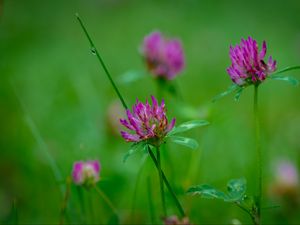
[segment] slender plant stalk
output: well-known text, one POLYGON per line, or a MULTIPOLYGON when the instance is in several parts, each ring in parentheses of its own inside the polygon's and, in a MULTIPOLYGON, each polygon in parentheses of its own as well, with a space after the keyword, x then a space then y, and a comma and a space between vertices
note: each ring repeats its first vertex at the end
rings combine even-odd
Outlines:
POLYGON ((85 199, 83 195, 84 193, 83 194, 84 189, 80 186, 78 186, 76 187, 77 193, 77 197, 78 195, 80 208, 81 221, 78 222, 84 224, 88 223, 87 222, 86 213, 86 206, 85 199))
POLYGON ((255 219, 255 215, 254 215, 246 208, 239 203, 237 202, 234 203, 239 207, 239 208, 245 212, 251 217, 253 224, 257 225, 255 224, 257 224, 255 219))
POLYGON ((160 154, 160 150, 158 146, 156 149, 157 158, 158 168, 157 168, 158 170, 160 186, 161 198, 162 202, 163 214, 164 218, 167 214, 165 200, 164 189, 164 185, 162 177, 161 160, 160 154))
POLYGON ((52 156, 46 143, 42 136, 42 135, 31 116, 29 111, 25 104, 22 100, 21 96, 18 92, 14 82, 11 79, 11 85, 18 100, 20 104, 22 111, 23 111, 24 119, 34 138, 39 148, 38 148, 42 153, 47 161, 51 169, 53 174, 56 181, 56 182, 60 184, 60 189, 61 195, 63 198, 66 191, 65 183, 61 181, 65 180, 64 179, 60 170, 53 156, 52 156))
MULTIPOLYGON (((76 14, 77 19, 79 22, 84 32, 88 39, 91 46, 91 48, 94 54, 96 54, 97 57, 107 76, 110 81, 122 104, 125 109, 129 109, 128 108, 124 100, 124 99, 119 91, 105 65, 104 62, 101 57, 89 35, 83 23, 78 14, 76 14)), ((181 216, 185 216, 185 214, 183 208, 182 208, 180 203, 177 198, 175 193, 172 189, 165 175, 164 174, 163 170, 161 170, 162 176, 162 178, 172 196, 177 207, 181 215, 181 216)), ((151 157, 156 167, 159 168, 158 163, 154 155, 149 146, 148 145, 148 150, 151 157)), ((105 194, 101 192, 100 189, 96 188, 97 192, 101 195, 102 194, 100 193, 105 194)), ((107 196, 106 199, 108 200, 107 196)))
POLYGON ((286 72, 288 71, 300 69, 300 66, 291 66, 287 67, 274 73, 271 74, 274 75, 286 72))
MULTIPOLYGON (((162 169, 161 173, 162 171, 162 176, 163 180, 171 195, 182 217, 186 216, 185 215, 185 213, 179 201, 176 196, 176 195, 167 179, 162 169)), ((153 161, 156 167, 159 168, 158 163, 154 155, 149 146, 148 145, 148 150, 149 154, 153 161)))
POLYGON ((114 89, 118 96, 121 102, 125 109, 127 109, 128 108, 120 92, 114 82, 104 62, 94 44, 86 28, 78 14, 76 14, 77 19, 79 22, 90 44, 91 49, 92 53, 96 55, 99 61, 107 76, 114 89))
POLYGON ((110 200, 105 194, 99 187, 95 185, 95 187, 94 185, 96 191, 100 196, 106 203, 108 205, 115 215, 119 215, 118 214, 116 209, 110 200))
POLYGON ((86 193, 89 195, 85 195, 85 196, 87 200, 88 209, 88 213, 89 223, 94 224, 95 222, 95 213, 93 201, 93 196, 91 192, 86 193))
POLYGON ((257 200, 257 214, 258 224, 261 224, 261 210, 262 190, 262 156, 260 132, 260 125, 258 107, 258 86, 260 85, 255 85, 254 88, 254 109, 255 129, 255 140, 257 156, 258 176, 258 181, 257 200))
POLYGON ((153 204, 152 194, 151 181, 150 176, 148 176, 147 179, 147 191, 148 195, 149 209, 150 216, 151 222, 151 224, 155 224, 155 214, 153 204))
POLYGON ((15 225, 19 224, 18 215, 17 202, 16 197, 13 201, 12 208, 12 224, 17 224, 15 225))
POLYGON ((71 178, 69 177, 67 177, 66 182, 66 189, 65 194, 61 208, 60 216, 60 220, 59 224, 61 225, 65 222, 64 221, 66 214, 67 209, 68 201, 70 197, 70 192, 71 182, 71 178))
POLYGON ((134 222, 134 216, 136 203, 137 199, 137 195, 138 185, 139 184, 143 169, 145 164, 146 158, 146 157, 142 159, 142 162, 138 172, 135 184, 133 198, 132 202, 131 215, 131 221, 134 222))

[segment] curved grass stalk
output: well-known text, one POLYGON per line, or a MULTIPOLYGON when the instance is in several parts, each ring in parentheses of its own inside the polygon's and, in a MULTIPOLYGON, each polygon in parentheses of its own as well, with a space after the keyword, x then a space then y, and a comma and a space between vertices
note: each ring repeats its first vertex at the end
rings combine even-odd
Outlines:
POLYGON ((95 185, 94 187, 96 191, 99 195, 106 203, 110 208, 115 215, 118 215, 118 212, 116 208, 115 208, 113 204, 103 191, 97 186, 95 185))
MULTIPOLYGON (((82 28, 90 43, 91 47, 93 51, 96 55, 107 76, 109 79, 114 89, 123 105, 124 109, 128 109, 127 105, 124 100, 124 99, 118 89, 108 71, 106 66, 105 66, 104 62, 101 57, 89 35, 83 23, 78 14, 76 14, 77 19, 79 22, 82 28)), ((184 210, 183 209, 180 203, 177 198, 175 193, 171 187, 165 175, 164 174, 163 170, 161 170, 162 176, 162 178, 168 189, 181 215, 181 216, 185 216, 184 210)), ((156 158, 151 150, 148 145, 148 151, 156 167, 159 168, 158 162, 157 162, 156 158)), ((99 194, 101 193, 100 191, 99 194)))
POLYGON ((79 16, 80 15, 76 13, 77 20, 78 20, 88 40, 89 41, 92 53, 95 54, 106 74, 110 82, 118 96, 121 102, 125 109, 127 109, 128 108, 121 94, 111 76, 104 62, 94 44, 81 19, 79 16))
POLYGON ((64 182, 63 181, 64 179, 60 170, 55 160, 51 154, 50 153, 48 147, 41 134, 30 114, 29 111, 20 96, 14 84, 13 80, 11 80, 11 85, 16 97, 19 102, 20 105, 23 112, 24 119, 30 131, 36 142, 39 147, 38 149, 41 151, 48 163, 52 171, 54 178, 58 185, 59 183, 60 185, 60 189, 61 195, 63 198, 66 191, 66 187, 64 182))
POLYGON ((70 198, 70 192, 71 182, 71 178, 69 177, 67 177, 66 182, 66 189, 65 194, 61 208, 60 216, 60 220, 59 224, 61 225, 64 224, 64 220, 66 216, 67 207, 69 198, 70 198))

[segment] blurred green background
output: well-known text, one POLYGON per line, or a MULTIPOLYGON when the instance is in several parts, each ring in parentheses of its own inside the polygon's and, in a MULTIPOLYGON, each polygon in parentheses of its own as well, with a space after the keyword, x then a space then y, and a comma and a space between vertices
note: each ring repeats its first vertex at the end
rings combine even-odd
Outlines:
MULTIPOLYGON (((107 194, 119 210, 121 223, 150 223, 147 182, 150 178, 156 218, 159 218, 161 209, 157 174, 152 162, 148 159, 143 163, 141 154, 132 157, 124 164, 122 160, 130 145, 126 143, 114 132, 110 121, 119 119, 108 110, 118 100, 96 58, 91 54, 88 43, 75 17, 76 11, 80 14, 112 74, 117 79, 129 71, 146 71, 138 50, 144 36, 154 30, 159 30, 168 36, 181 38, 186 58, 186 70, 175 81, 183 97, 185 108, 173 97, 165 92, 169 116, 177 116, 178 123, 195 118, 207 119, 211 122, 210 126, 197 129, 187 135, 198 140, 200 147, 195 152, 168 143, 163 154, 163 166, 193 224, 227 224, 240 222, 246 224, 251 222, 246 214, 234 206, 217 200, 213 201, 184 195, 190 185, 209 183, 224 190, 229 179, 243 177, 247 178, 249 195, 254 193, 256 184, 255 173, 256 166, 253 125, 253 90, 249 87, 236 103, 231 95, 215 103, 210 102, 213 96, 225 90, 231 82, 225 70, 230 64, 228 53, 230 44, 234 45, 250 35, 260 42, 267 40, 267 56, 272 55, 278 62, 278 68, 300 64, 300 4, 298 0, 276 1, 203 1, 191 0, 179 1, 103 0, 49 1, 27 0, 1 1, 0 34, 0 115, 1 121, 0 132, 0 223, 14 222, 13 201, 16 205, 17 219, 20 224, 42 224, 58 223, 63 197, 64 181, 70 174, 75 160, 99 159, 102 165, 100 188, 107 194), (133 204, 135 185, 141 167, 140 178, 137 188, 135 206, 133 204)), ((299 201, 292 202, 287 196, 273 196, 269 190, 276 176, 274 166, 277 160, 284 159, 290 160, 298 169, 300 165, 300 89, 279 81, 269 81, 260 87, 259 100, 262 124, 264 168, 264 206, 280 205, 280 207, 263 211, 263 222, 270 224, 300 224, 299 201)), ((72 186, 66 223, 107 223, 112 213, 103 200, 92 190, 88 191, 72 186)), ((127 102, 131 104, 138 98, 143 101, 157 90, 155 81, 149 75, 130 83, 119 82, 120 88, 127 102)), ((176 213, 172 200, 168 197, 169 215, 176 213)), ((296 195, 293 199, 299 199, 299 186, 295 189, 296 195)), ((289 74, 299 78, 300 72, 294 71, 289 74)))

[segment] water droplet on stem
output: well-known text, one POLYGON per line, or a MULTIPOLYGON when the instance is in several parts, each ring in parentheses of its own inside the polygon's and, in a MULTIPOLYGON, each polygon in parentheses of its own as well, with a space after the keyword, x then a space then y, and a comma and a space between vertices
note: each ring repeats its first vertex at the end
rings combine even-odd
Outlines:
POLYGON ((94 55, 96 55, 96 49, 93 47, 91 47, 91 53, 94 55))

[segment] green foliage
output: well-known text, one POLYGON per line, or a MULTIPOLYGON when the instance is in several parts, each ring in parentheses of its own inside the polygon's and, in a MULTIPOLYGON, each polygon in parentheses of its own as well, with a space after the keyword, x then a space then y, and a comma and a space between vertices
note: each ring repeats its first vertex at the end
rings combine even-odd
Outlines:
POLYGON ((193 121, 189 121, 181 124, 177 127, 175 127, 169 132, 168 136, 173 136, 175 134, 182 133, 197 127, 205 126, 209 124, 209 122, 205 120, 191 120, 193 121))
POLYGON ((188 194, 197 195, 201 195, 199 196, 203 198, 214 199, 220 199, 226 202, 235 202, 242 201, 246 191, 246 180, 243 178, 239 179, 234 179, 229 181, 227 185, 227 193, 221 192, 223 191, 218 190, 212 186, 207 184, 200 185, 189 188, 187 192, 188 194))
POLYGON ((295 86, 296 86, 300 83, 299 82, 296 78, 289 76, 285 76, 277 74, 276 75, 272 75, 268 77, 271 79, 276 80, 285 81, 295 86))
MULTIPOLYGON (((272 1, 272 15, 281 15, 270 20, 265 19, 271 2, 255 0, 249 7, 229 1, 217 5, 209 1, 162 1, 74 1, 73 5, 68 1, 2 1, 1 28, 1 88, 1 155, 0 222, 5 221, 10 215, 12 198, 17 197, 17 210, 19 214, 19 223, 38 224, 57 224, 59 211, 62 201, 60 189, 65 177, 71 173, 73 161, 79 160, 100 159, 102 166, 100 185, 121 211, 120 222, 142 224, 149 223, 148 201, 144 177, 150 175, 152 179, 152 199, 155 209, 160 210, 157 190, 158 178, 151 162, 145 165, 137 191, 136 211, 132 217, 128 216, 134 185, 141 163, 118 163, 130 146, 122 139, 105 132, 107 106, 117 98, 92 54, 80 29, 73 19, 74 9, 79 10, 96 44, 114 78, 127 71, 143 71, 144 65, 138 50, 144 36, 156 28, 170 37, 180 37, 185 51, 187 70, 172 82, 179 86, 186 105, 192 108, 179 113, 175 109, 181 103, 165 91, 161 97, 165 98, 169 113, 182 121, 199 118, 199 107, 203 107, 219 90, 232 84, 224 69, 230 62, 228 55, 229 45, 238 43, 246 30, 260 40, 266 39, 271 55, 282 65, 295 59, 299 52, 282 48, 293 41, 299 32, 299 0, 291 0, 283 7, 280 1, 272 1), (13 80, 21 99, 62 174, 62 179, 55 179, 52 167, 31 129, 23 119, 24 115, 9 83, 9 79, 13 80), (247 28, 241 25, 241 16, 250 17, 256 15, 247 28), (273 39, 278 30, 287 30, 288 34, 273 39), (229 16, 224 16, 224 12, 228 12, 229 16), (229 34, 224 36, 224 30, 229 34)), ((199 167, 205 169, 197 178, 203 179, 207 176, 219 183, 225 177, 231 177, 242 171, 249 175, 247 190, 254 191, 255 177, 250 177, 255 166, 246 166, 254 162, 252 131, 247 128, 238 133, 237 129, 250 126, 252 121, 245 120, 249 112, 250 102, 242 100, 237 107, 230 107, 231 103, 221 101, 212 106, 210 117, 214 124, 208 133, 191 136, 203 144, 204 155, 200 152, 174 152, 168 147, 169 158, 162 154, 162 158, 167 176, 172 175, 170 182, 181 194, 185 181, 192 181, 199 174, 199 167), (191 158, 188 171, 175 165, 191 158), (229 149, 224 155, 224 145, 229 149)), ((266 162, 273 165, 274 158, 281 157, 283 148, 287 157, 295 157, 295 150, 299 146, 297 137, 299 109, 296 103, 300 93, 286 91, 289 85, 280 85, 275 89, 271 83, 268 88, 262 87, 264 96, 261 103, 265 110, 262 120, 267 137, 265 145, 268 158, 266 162)), ((67 224, 105 224, 112 214, 96 194, 83 189, 85 205, 81 202, 75 185, 71 194, 67 224), (95 218, 89 213, 93 208, 95 218), (87 198, 91 198, 91 205, 87 198)), ((232 208, 209 201, 204 210, 201 199, 191 205, 185 201, 192 224, 208 224, 214 222, 224 222, 231 218, 239 218, 243 224, 247 224, 242 214, 232 208)), ((283 203, 279 209, 265 211, 265 222, 275 224, 299 224, 300 219, 299 208, 293 206, 293 201, 282 199, 283 203)), ((123 84, 120 88, 125 98, 133 103, 137 97, 144 99, 151 94, 156 94, 156 84, 147 73, 145 78, 123 84)), ((243 203, 252 206, 255 199, 246 196, 243 203)), ((290 71, 285 74, 298 78, 300 71, 290 71)), ((270 186, 271 178, 264 180, 265 187, 270 186)), ((265 196, 264 205, 270 205, 269 196, 265 196)), ((143 157, 148 155, 139 152, 143 157)))
POLYGON ((191 138, 184 137, 180 136, 170 136, 170 138, 169 139, 174 143, 185 146, 192 149, 197 149, 199 145, 197 141, 191 138))
POLYGON ((138 152, 145 151, 146 146, 147 148, 147 143, 143 141, 140 142, 132 144, 130 149, 128 151, 124 156, 123 158, 123 162, 126 162, 128 158, 129 157, 134 154, 138 152))
POLYGON ((233 85, 229 86, 227 90, 221 93, 214 97, 212 101, 214 102, 230 94, 239 90, 240 90, 240 87, 236 84, 231 84, 233 85))
POLYGON ((243 87, 241 87, 239 86, 236 91, 235 98, 234 96, 235 101, 239 101, 240 97, 242 93, 245 88, 243 87))
POLYGON ((189 189, 187 192, 188 194, 199 195, 203 198, 212 199, 218 199, 225 200, 227 197, 225 193, 216 189, 212 186, 207 184, 202 184, 204 185, 200 185, 189 188, 189 189))
POLYGON ((246 190, 246 180, 243 178, 239 178, 241 179, 236 179, 230 180, 227 184, 227 189, 228 193, 229 201, 239 201, 244 197, 246 190))

